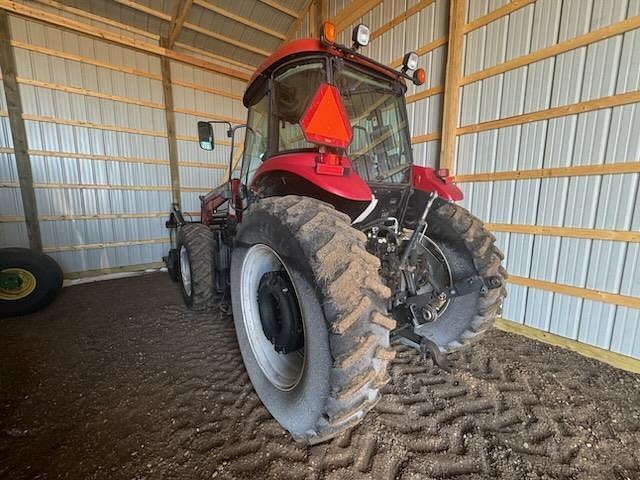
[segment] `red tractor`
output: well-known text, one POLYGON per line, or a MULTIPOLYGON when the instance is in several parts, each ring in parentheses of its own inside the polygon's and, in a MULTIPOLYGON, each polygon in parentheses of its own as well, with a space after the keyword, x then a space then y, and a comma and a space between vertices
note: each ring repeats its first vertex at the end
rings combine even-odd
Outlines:
MULTIPOLYGON (((217 304, 231 304, 236 332, 246 370, 261 401, 278 422, 297 440, 313 443, 323 442, 359 422, 380 398, 380 390, 388 380, 387 367, 394 354, 389 342, 397 340, 431 355, 437 364, 446 367, 446 353, 459 349, 488 328, 501 309, 506 275, 494 237, 468 211, 452 202, 462 199, 462 192, 452 184, 448 172, 414 165, 405 100, 406 80, 422 85, 425 70, 416 69, 417 54, 407 54, 400 72, 361 55, 358 48, 368 43, 368 28, 362 24, 354 29, 351 48, 335 43, 335 27, 326 22, 320 39, 297 40, 279 49, 259 67, 250 80, 242 101, 248 110, 247 126, 227 126, 231 144, 238 128, 246 128, 240 176, 230 174, 229 182, 202 197, 200 222, 187 222, 175 205, 167 226, 177 230, 175 246, 166 258, 170 274, 181 283, 185 303, 194 310, 205 310, 217 304)), ((198 122, 201 148, 214 149, 212 122, 198 122)))

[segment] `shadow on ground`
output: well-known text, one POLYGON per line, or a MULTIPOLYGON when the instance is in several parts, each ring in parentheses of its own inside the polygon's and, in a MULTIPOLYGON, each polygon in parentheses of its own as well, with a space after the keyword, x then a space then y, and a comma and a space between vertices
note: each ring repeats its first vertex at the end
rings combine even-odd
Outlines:
POLYGON ((376 410, 351 432, 326 444, 310 448, 295 444, 266 412, 252 390, 242 364, 231 321, 225 314, 196 314, 184 309, 177 289, 163 273, 67 288, 60 299, 47 309, 29 317, 0 320, 0 478, 78 478, 123 479, 141 478, 392 479, 461 478, 548 479, 553 478, 640 479, 640 376, 629 374, 569 352, 505 333, 492 332, 481 342, 455 357, 454 373, 446 374, 410 350, 399 347, 391 369, 393 378, 376 410))

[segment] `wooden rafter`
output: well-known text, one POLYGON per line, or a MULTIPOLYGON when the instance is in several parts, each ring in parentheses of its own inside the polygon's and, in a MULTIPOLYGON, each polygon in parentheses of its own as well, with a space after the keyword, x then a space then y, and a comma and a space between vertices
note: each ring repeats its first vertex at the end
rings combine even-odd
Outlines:
POLYGON ((91 13, 81 9, 65 5, 54 0, 32 0, 38 3, 54 8, 58 10, 73 14, 90 20, 99 22, 103 24, 118 28, 124 31, 149 38, 158 41, 159 35, 107 18, 97 15, 91 13))
POLYGON ((175 46, 187 51, 213 59, 219 61, 226 62, 232 65, 251 71, 255 70, 255 66, 240 62, 230 58, 215 54, 207 50, 201 49, 192 45, 187 44, 180 42, 176 42, 175 46))
POLYGON ((313 0, 307 0, 301 11, 299 17, 294 20, 288 30, 285 37, 283 43, 286 43, 292 40, 301 24, 305 16, 310 9, 313 0))
POLYGON ((210 37, 256 54, 264 56, 268 56, 272 53, 259 47, 253 46, 222 34, 215 32, 191 23, 185 22, 184 27, 196 32, 210 37))
POLYGON ((254 29, 262 32, 279 39, 283 40, 287 37, 284 33, 271 29, 259 23, 253 21, 241 16, 228 11, 213 4, 205 0, 192 0, 195 4, 210 11, 254 29))
MULTIPOLYGON (((252 52, 264 56, 270 55, 270 52, 244 43, 227 36, 217 33, 195 24, 185 21, 183 23, 183 27, 196 32, 203 34, 221 41, 252 52)), ((172 16, 160 11, 135 2, 131 0, 113 0, 118 3, 128 7, 142 12, 155 17, 161 20, 168 22, 172 22, 172 16)))
POLYGON ((382 2, 382 0, 352 0, 352 2, 330 20, 336 27, 337 31, 340 32, 344 30, 361 17, 382 2))
POLYGON ((130 37, 122 35, 62 16, 57 15, 25 5, 5 0, 0 0, 0 8, 21 16, 60 27, 126 47, 160 56, 164 56, 176 61, 245 81, 249 80, 249 74, 226 67, 169 49, 130 37))
POLYGON ((293 10, 290 9, 280 4, 276 1, 272 0, 258 0, 262 3, 269 6, 270 7, 288 15, 294 18, 298 18, 299 14, 293 10))
POLYGON ((171 22, 172 18, 171 15, 165 13, 160 11, 135 2, 131 0, 113 0, 117 3, 139 11, 155 17, 167 22, 171 22))
POLYGON ((173 48, 180 32, 182 29, 187 16, 193 4, 193 0, 176 0, 175 9, 172 16, 169 29, 169 33, 166 45, 167 48, 173 48))

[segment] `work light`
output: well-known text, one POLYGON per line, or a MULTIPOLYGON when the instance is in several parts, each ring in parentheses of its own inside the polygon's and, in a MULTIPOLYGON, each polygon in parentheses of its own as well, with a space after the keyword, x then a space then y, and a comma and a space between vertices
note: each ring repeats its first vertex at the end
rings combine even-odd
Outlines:
POLYGON ((353 29, 352 36, 353 44, 353 48, 356 49, 368 45, 370 37, 370 32, 369 27, 363 24, 359 24, 353 29))
POLYGON ((411 51, 406 53, 403 59, 403 71, 412 71, 416 70, 418 63, 418 57, 417 53, 411 51))

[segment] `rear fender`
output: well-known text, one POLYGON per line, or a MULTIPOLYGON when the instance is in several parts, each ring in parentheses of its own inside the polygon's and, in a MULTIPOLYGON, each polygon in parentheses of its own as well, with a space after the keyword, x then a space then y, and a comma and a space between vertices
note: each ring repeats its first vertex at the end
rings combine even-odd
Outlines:
POLYGON ((436 171, 432 168, 412 165, 412 182, 414 189, 426 192, 436 192, 438 196, 450 201, 460 201, 464 198, 463 193, 456 185, 450 183, 446 183, 443 179, 436 175, 436 171))
POLYGON ((251 188, 261 196, 301 195, 306 196, 330 203, 337 209, 347 214, 353 219, 357 218, 371 203, 374 197, 370 188, 364 180, 348 165, 342 164, 345 168, 345 175, 330 175, 317 173, 316 168, 318 154, 314 152, 297 152, 269 158, 259 168, 252 183, 251 188))

